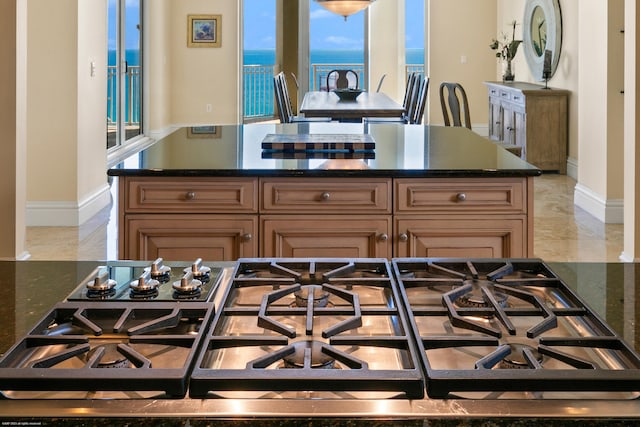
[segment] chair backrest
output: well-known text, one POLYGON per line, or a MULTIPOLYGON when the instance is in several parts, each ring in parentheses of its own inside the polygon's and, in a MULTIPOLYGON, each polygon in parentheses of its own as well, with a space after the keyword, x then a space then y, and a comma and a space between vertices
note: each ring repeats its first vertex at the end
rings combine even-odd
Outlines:
POLYGON ((293 118, 293 112, 289 95, 287 85, 285 73, 281 72, 274 76, 274 87, 279 116, 281 123, 290 123, 293 118))
POLYGON ((405 118, 407 122, 410 122, 414 115, 417 104, 422 78, 421 74, 417 73, 411 73, 408 78, 403 105, 405 112, 405 118))
POLYGON ((281 123, 286 123, 286 113, 284 104, 283 99, 283 92, 281 82, 281 78, 282 72, 273 77, 275 99, 277 112, 281 123))
POLYGON ((408 117, 410 124, 421 124, 423 119, 425 109, 430 79, 428 77, 424 77, 420 82, 417 92, 417 96, 415 97, 414 106, 411 112, 411 116, 408 117))
POLYGON ((420 78, 420 74, 412 72, 408 75, 403 102, 403 106, 408 114, 408 112, 410 107, 413 100, 414 95, 416 86, 420 78))
POLYGON ((348 69, 334 69, 327 74, 326 83, 327 92, 334 89, 343 89, 350 88, 355 89, 359 87, 358 74, 354 70, 348 69))
POLYGON ((383 74, 380 79, 377 86, 376 92, 380 92, 383 82, 386 77, 386 74, 383 74))
POLYGON ((465 90, 459 83, 443 82, 440 86, 439 94, 444 120, 445 126, 464 126, 470 129, 472 128, 471 124, 468 99, 465 90), (464 124, 461 119, 462 113, 464 116, 464 124), (447 93, 445 96, 445 89, 447 93))

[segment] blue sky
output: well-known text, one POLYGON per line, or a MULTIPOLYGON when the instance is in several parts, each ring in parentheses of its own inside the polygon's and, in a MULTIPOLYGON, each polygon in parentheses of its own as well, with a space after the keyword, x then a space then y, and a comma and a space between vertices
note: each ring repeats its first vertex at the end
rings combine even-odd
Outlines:
MULTIPOLYGON (((311 1, 310 19, 311 49, 362 49, 364 41, 364 11, 349 17, 346 22, 343 17, 330 13, 313 1, 311 1)), ((275 1, 255 0, 245 0, 245 49, 275 49, 275 1)), ((415 13, 419 6, 423 10, 423 0, 406 0, 407 8, 415 12, 407 15, 407 25, 406 48, 422 48, 424 43, 423 13, 415 13)))
MULTIPOLYGON (((364 12, 350 16, 345 23, 344 18, 327 11, 314 1, 310 1, 310 11, 311 49, 362 49, 364 42, 364 12)), ((244 0, 245 22, 245 49, 275 49, 275 0, 244 0)), ((415 13, 416 10, 424 10, 423 0, 405 0, 407 9, 415 12, 406 15, 407 23, 406 48, 422 48, 424 42, 423 19, 423 13, 415 13)), ((137 31, 135 27, 139 11, 137 7, 139 0, 126 0, 127 13, 135 19, 127 19, 127 31, 134 37, 127 40, 127 48, 137 48, 137 31)), ((109 38, 109 49, 115 49, 115 38, 114 29, 110 25, 109 38)), ((109 0, 110 22, 114 22, 115 0, 109 0)))

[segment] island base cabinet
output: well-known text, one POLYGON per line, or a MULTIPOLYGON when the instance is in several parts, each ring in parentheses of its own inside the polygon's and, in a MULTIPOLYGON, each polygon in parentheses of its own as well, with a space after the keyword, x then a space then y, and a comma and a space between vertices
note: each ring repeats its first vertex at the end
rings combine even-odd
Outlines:
POLYGON ((186 261, 198 259, 209 260, 233 261, 241 257, 254 257, 258 255, 257 230, 257 216, 187 215, 131 215, 127 216, 125 224, 127 239, 124 256, 125 259, 152 260, 160 257, 170 260, 181 260, 186 261))
POLYGON ((369 257, 382 258, 391 258, 392 254, 391 231, 391 216, 310 216, 303 218, 299 216, 261 216, 261 257, 298 257, 365 258, 369 257))
POLYGON ((526 218, 509 218, 499 219, 494 217, 462 218, 417 218, 409 218, 397 219, 395 238, 396 243, 395 254, 399 257, 451 257, 484 258, 527 257, 527 245, 523 238, 526 227, 526 218))

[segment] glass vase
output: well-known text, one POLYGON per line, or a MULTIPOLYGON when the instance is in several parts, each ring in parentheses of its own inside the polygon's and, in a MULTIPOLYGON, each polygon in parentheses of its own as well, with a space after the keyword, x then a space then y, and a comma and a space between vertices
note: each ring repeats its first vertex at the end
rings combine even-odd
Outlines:
POLYGON ((511 60, 508 60, 503 62, 503 81, 513 81, 515 78, 514 65, 511 60))

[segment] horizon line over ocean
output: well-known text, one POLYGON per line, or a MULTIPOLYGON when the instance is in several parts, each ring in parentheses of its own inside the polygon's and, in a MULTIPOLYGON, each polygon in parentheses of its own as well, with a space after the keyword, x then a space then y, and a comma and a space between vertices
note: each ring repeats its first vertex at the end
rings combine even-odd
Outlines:
MULTIPOLYGON (((315 64, 332 63, 330 64, 359 63, 364 63, 364 51, 356 49, 315 49, 310 51, 311 63, 315 64)), ((247 49, 243 51, 243 59, 245 65, 275 65, 275 49, 247 49)), ((406 64, 424 64, 424 49, 420 48, 408 48, 406 51, 406 64)), ((135 49, 126 49, 126 59, 129 66, 136 66, 140 65, 140 59, 139 50, 135 49)), ((115 65, 115 50, 109 50, 108 60, 108 64, 112 66, 115 65)))
MULTIPOLYGON (((364 63, 364 50, 358 49, 314 49, 310 51, 310 63, 315 64, 329 63, 333 64, 348 63, 364 63)), ((275 49, 245 49, 243 55, 244 65, 271 65, 275 64, 275 49)), ((405 56, 407 64, 424 64, 424 49, 420 48, 407 48, 405 56)))

